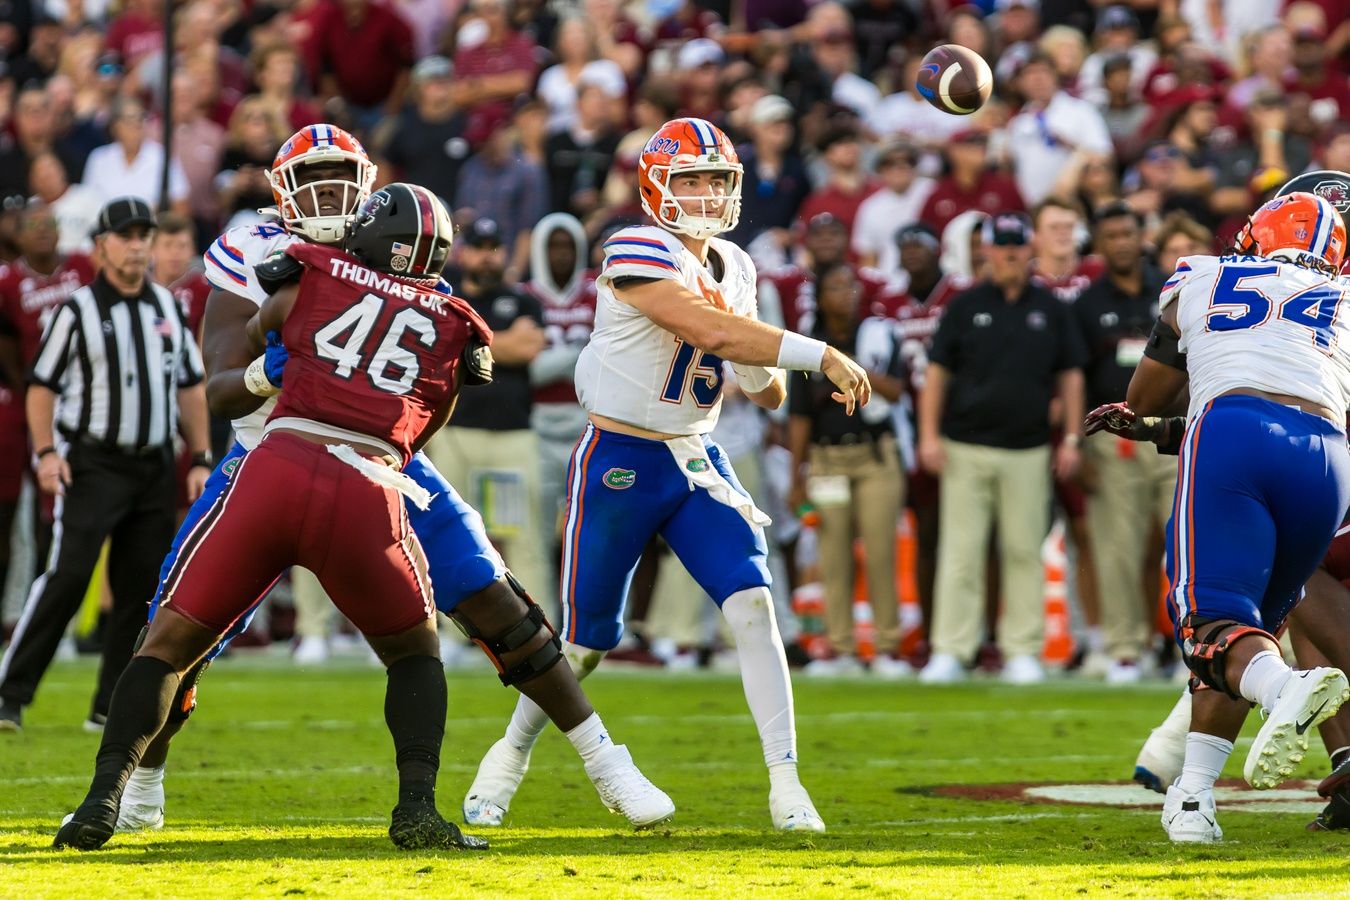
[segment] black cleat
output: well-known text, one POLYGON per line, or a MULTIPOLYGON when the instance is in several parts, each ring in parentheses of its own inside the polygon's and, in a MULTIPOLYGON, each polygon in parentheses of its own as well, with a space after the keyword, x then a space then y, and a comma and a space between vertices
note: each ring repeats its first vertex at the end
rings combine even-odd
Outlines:
POLYGON ((445 820, 432 804, 400 804, 393 810, 389 836, 396 847, 406 850, 449 849, 478 850, 488 849, 488 842, 480 838, 464 835, 456 825, 445 820))
POLYGON ((5 700, 0 700, 0 732, 22 732, 22 706, 5 700))
POLYGON ((53 847, 58 849, 69 848, 85 851, 100 849, 113 835, 117 820, 118 811, 115 803, 110 810, 106 804, 92 804, 87 802, 64 820, 53 842, 53 847))
POLYGON ((1318 815, 1315 820, 1306 826, 1307 831, 1325 831, 1346 830, 1350 829, 1350 796, 1345 791, 1333 795, 1328 804, 1318 815))

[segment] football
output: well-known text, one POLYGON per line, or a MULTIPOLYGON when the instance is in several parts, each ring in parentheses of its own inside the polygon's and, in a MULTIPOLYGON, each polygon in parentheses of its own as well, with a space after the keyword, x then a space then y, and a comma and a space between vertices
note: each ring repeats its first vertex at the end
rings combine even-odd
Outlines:
POLYGON ((939 110, 956 115, 968 115, 980 109, 991 95, 993 87, 993 75, 989 66, 980 55, 960 45, 946 44, 934 48, 924 57, 916 79, 917 90, 927 101, 939 110))

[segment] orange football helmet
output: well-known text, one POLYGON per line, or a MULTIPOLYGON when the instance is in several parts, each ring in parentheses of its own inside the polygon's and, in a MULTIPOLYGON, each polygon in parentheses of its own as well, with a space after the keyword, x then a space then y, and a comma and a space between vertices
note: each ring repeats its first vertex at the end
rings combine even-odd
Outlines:
POLYGON ((1339 212, 1325 198, 1306 192, 1295 192, 1269 200, 1253 214, 1248 225, 1239 236, 1239 244, 1246 244, 1252 253, 1266 257, 1280 251, 1289 252, 1305 260, 1311 257, 1315 267, 1334 275, 1339 274, 1346 252, 1346 227, 1339 212))
POLYGON ((376 169, 360 142, 345 130, 329 124, 315 124, 298 131, 281 146, 267 175, 280 216, 288 227, 318 243, 333 244, 342 240, 349 220, 369 197, 376 177, 376 169), (340 214, 304 216, 295 199, 302 191, 309 190, 314 211, 320 210, 317 188, 333 185, 341 190, 340 214), (303 181, 298 173, 301 167, 315 163, 351 163, 355 169, 354 179, 346 178, 303 181))
POLYGON ((705 239, 735 228, 739 220, 743 169, 731 141, 720 129, 703 119, 683 118, 667 122, 649 139, 640 156, 638 167, 638 186, 642 207, 662 228, 698 239, 705 239), (688 172, 719 172, 728 174, 725 193, 700 196, 678 196, 670 188, 672 175, 688 172), (684 205, 698 203, 698 214, 687 212, 684 205))

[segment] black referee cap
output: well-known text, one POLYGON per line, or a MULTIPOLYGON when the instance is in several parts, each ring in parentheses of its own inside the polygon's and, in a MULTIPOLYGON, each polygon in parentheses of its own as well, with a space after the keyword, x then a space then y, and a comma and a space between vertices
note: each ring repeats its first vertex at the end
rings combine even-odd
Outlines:
POLYGON ((138 197, 127 196, 114 199, 105 204, 99 213, 96 227, 92 234, 96 236, 110 232, 122 232, 136 225, 143 225, 155 229, 158 224, 153 211, 146 201, 138 197))

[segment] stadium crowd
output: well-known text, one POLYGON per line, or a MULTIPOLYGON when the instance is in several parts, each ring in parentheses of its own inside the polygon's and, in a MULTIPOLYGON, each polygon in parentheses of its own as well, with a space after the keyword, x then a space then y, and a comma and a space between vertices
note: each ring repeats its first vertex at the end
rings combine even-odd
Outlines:
MULTIPOLYGON (((809 377, 797 377, 782 416, 763 417, 730 385, 717 433, 748 487, 771 514, 780 601, 812 581, 824 585, 824 639, 785 608, 779 620, 793 662, 817 673, 871 672, 952 681, 977 663, 1019 683, 1041 680, 1045 577, 1040 555, 1053 503, 1070 544, 1070 590, 1081 670, 1124 683, 1146 675, 1164 641, 1155 630, 1161 544, 1176 465, 1147 446, 1079 432, 1082 409, 1121 399, 1156 312, 1157 289, 1181 256, 1224 249, 1249 212, 1291 176, 1310 169, 1350 169, 1350 4, 1347 0, 1142 0, 1123 6, 1072 0, 996 0, 957 5, 935 0, 645 0, 190 0, 176 4, 172 53, 165 53, 160 4, 146 0, 0 0, 0 316, 5 334, 18 339, 35 302, 48 310, 89 277, 90 232, 105 201, 130 194, 163 208, 153 275, 177 295, 198 329, 208 287, 190 246, 204 252, 224 227, 265 220, 273 196, 264 172, 290 133, 323 121, 351 130, 379 164, 379 184, 397 179, 426 185, 448 202, 460 230, 449 281, 490 315, 499 379, 466 402, 428 451, 483 517, 511 566, 542 601, 556 607, 559 514, 567 455, 584 420, 570 388, 570 366, 588 335, 599 247, 608 233, 644 219, 637 195, 636 156, 657 125, 679 114, 709 118, 736 140, 744 173, 742 218, 731 237, 759 266, 761 317, 848 348, 870 370, 878 395, 862 417, 843 418, 809 377), (985 57, 996 72, 996 97, 972 117, 946 115, 919 96, 914 79, 925 49, 949 41, 985 57), (854 571, 870 604, 876 651, 855 644, 854 571), (1037 311, 1014 323, 979 305, 1001 290, 1037 311), (923 622, 901 621, 896 582, 913 584, 923 622), (166 197, 161 188, 165 108, 173 135, 166 197), (916 552, 897 553, 895 535, 905 509, 916 552), (940 314, 953 302, 973 314, 949 323, 940 314)), ((629 605, 634 643, 610 657, 681 666, 707 663, 718 641, 697 588, 668 553, 653 545, 639 566, 629 605)), ((0 400, 0 504, 12 518, 30 464, 19 373, 34 361, 19 355, 0 400)), ((331 628, 316 584, 297 574, 295 626, 276 602, 263 640, 297 635, 300 660, 322 660, 331 628)), ((18 529, 40 533, 51 506, 39 498, 18 529)), ((25 571, 3 610, 7 630, 21 609, 25 571)), ((216 447, 228 443, 228 423, 214 422, 216 447)))

